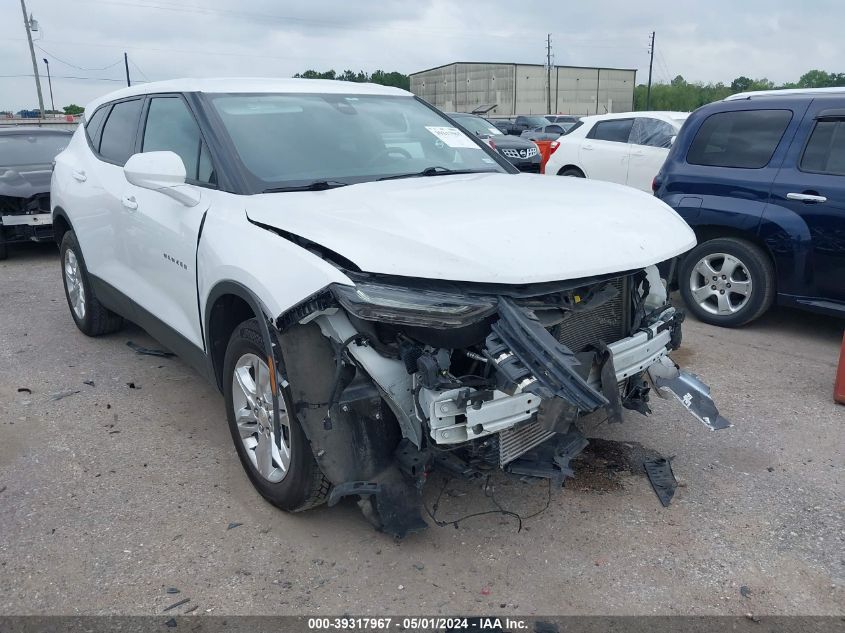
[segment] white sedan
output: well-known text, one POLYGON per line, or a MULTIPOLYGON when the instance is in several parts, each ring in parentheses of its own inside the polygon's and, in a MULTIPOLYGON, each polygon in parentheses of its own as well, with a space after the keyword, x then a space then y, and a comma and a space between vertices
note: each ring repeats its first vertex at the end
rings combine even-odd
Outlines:
POLYGON ((545 174, 597 179, 628 185, 650 193, 653 179, 664 162, 672 142, 689 114, 680 112, 628 112, 584 117, 572 130, 558 139, 558 145, 546 164, 545 174))

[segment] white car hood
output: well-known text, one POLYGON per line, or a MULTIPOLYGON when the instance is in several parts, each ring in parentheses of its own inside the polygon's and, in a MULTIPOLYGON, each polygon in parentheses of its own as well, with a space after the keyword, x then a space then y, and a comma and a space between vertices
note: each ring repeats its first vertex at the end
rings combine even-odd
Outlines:
POLYGON ((306 238, 347 258, 363 271, 431 279, 508 284, 522 284, 572 279, 642 268, 681 254, 695 245, 695 236, 686 223, 669 207, 656 198, 624 186, 579 179, 491 173, 412 178, 352 185, 320 192, 288 192, 250 196, 247 208, 248 219, 306 238))

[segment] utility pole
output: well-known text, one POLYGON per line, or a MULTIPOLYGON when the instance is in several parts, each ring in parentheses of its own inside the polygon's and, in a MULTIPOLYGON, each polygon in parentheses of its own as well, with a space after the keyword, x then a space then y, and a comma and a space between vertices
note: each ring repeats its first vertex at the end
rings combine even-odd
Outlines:
POLYGON ((551 105, 551 36, 550 32, 547 36, 547 82, 548 86, 547 97, 547 113, 552 114, 551 105))
POLYGON ((39 118, 44 118, 44 110, 43 99, 38 70, 31 33, 31 29, 34 21, 28 15, 24 0, 21 0, 21 4, 29 48, 31 56, 32 65, 36 84, 39 107, 39 118))
POLYGON ((652 73, 654 54, 655 49, 654 45, 655 39, 655 32, 653 31, 651 35, 650 42, 650 47, 649 51, 650 55, 649 72, 648 80, 647 97, 646 110, 650 110, 650 99, 652 83, 652 73))
POLYGON ((54 103, 50 72, 49 67, 49 62, 47 58, 43 58, 43 62, 45 63, 47 69, 48 79, 48 83, 50 95, 51 103, 51 110, 55 113, 55 107, 54 103))
POLYGON ((124 52, 124 61, 127 87, 131 87, 131 84, 128 65, 128 56, 126 52, 124 52))

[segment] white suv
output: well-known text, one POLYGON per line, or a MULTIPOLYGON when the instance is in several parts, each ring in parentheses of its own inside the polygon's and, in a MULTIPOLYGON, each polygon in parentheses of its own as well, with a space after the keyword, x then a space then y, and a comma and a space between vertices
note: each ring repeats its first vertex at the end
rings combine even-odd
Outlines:
POLYGON ((68 148, 57 157, 52 183, 52 210, 68 304, 77 327, 91 337, 117 330, 124 318, 136 322, 212 381, 224 394, 230 428, 239 457, 256 488, 273 504, 292 512, 355 494, 368 519, 397 536, 425 526, 418 511, 422 481, 435 465, 471 474, 492 466, 562 481, 568 462, 586 443, 576 424, 588 415, 620 421, 623 406, 647 412, 648 381, 671 390, 710 428, 726 426, 700 382, 678 370, 667 354, 680 343, 680 315, 669 305, 654 264, 689 250, 696 243, 688 226, 659 199, 610 185, 521 175, 491 149, 438 111, 403 90, 364 84, 304 80, 183 80, 125 88, 91 103, 68 148))

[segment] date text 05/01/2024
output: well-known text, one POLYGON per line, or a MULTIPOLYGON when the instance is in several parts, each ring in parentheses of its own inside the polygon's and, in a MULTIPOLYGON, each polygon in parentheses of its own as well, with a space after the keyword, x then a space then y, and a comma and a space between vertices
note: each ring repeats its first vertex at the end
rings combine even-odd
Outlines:
POLYGON ((524 630, 528 630, 528 623, 523 619, 488 617, 404 617, 400 618, 390 617, 321 617, 323 618, 308 618, 308 627, 310 631, 331 630, 391 631, 396 630, 409 632, 448 631, 492 631, 505 633, 524 630))

